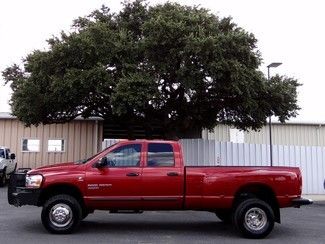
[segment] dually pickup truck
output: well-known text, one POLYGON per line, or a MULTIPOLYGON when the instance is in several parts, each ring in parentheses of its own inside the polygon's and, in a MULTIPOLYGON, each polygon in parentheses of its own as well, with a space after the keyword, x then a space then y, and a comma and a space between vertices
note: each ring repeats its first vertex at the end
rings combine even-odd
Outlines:
POLYGON ((132 141, 120 141, 89 159, 81 161, 47 166, 25 172, 17 172, 11 176, 8 188, 8 203, 15 206, 32 205, 42 207, 41 219, 44 226, 50 233, 69 233, 75 230, 82 219, 95 210, 108 210, 114 213, 132 212, 141 213, 145 210, 193 210, 213 212, 223 221, 232 223, 245 237, 254 238, 262 238, 266 236, 272 231, 275 222, 280 223, 280 208, 291 207, 298 207, 312 203, 312 201, 301 197, 302 185, 302 178, 299 168, 281 167, 185 167, 180 144, 174 141, 144 140, 134 140, 132 141))

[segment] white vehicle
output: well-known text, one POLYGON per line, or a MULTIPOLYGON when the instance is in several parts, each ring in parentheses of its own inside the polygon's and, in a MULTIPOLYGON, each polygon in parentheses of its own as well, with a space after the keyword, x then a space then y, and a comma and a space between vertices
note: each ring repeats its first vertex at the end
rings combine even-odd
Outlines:
POLYGON ((14 172, 16 169, 15 155, 14 153, 10 153, 10 149, 5 147, 0 146, 0 186, 4 186, 5 185, 10 174, 14 172))

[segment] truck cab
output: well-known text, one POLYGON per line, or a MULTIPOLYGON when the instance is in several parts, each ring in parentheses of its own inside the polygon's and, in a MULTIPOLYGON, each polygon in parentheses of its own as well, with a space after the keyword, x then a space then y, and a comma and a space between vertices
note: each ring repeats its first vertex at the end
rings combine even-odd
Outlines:
POLYGON ((95 165, 89 164, 86 169, 85 178, 87 182, 86 191, 86 203, 93 208, 108 209, 112 208, 127 209, 181 209, 183 205, 184 183, 184 169, 182 160, 180 156, 180 146, 178 143, 165 141, 142 141, 129 141, 121 142, 114 146, 105 154, 101 155, 100 160, 95 165))

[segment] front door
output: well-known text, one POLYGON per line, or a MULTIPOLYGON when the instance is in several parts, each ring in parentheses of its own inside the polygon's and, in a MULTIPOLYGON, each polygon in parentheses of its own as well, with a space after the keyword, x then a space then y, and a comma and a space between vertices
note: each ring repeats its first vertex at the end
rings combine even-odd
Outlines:
POLYGON ((143 159, 142 154, 143 147, 141 143, 128 143, 124 145, 122 144, 108 152, 105 156, 107 160, 107 166, 99 168, 92 166, 87 170, 86 177, 86 187, 87 194, 86 199, 90 206, 101 209, 137 209, 141 208, 141 185, 143 159))

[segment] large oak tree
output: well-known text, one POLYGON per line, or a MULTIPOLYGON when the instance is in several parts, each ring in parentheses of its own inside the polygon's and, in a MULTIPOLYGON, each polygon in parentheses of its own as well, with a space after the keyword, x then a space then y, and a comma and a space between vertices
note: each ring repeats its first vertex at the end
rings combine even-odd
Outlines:
POLYGON ((27 125, 33 125, 65 122, 73 119, 77 116, 98 116, 126 124, 139 123, 147 127, 159 124, 164 128, 165 135, 179 135, 188 130, 207 128, 212 129, 217 123, 230 124, 242 129, 257 129, 264 125, 268 116, 276 116, 282 122, 297 114, 297 90, 298 82, 292 78, 277 76, 268 81, 259 68, 262 58, 256 46, 257 41, 254 35, 237 26, 230 18, 220 18, 205 8, 183 6, 175 3, 152 6, 143 1, 124 2, 123 9, 118 13, 113 13, 105 6, 85 17, 80 17, 74 21, 70 33, 62 32, 60 36, 48 40, 48 49, 44 51, 37 50, 29 54, 24 60, 23 67, 14 65, 3 71, 3 78, 12 85, 13 92, 11 103, 12 113, 27 125))

